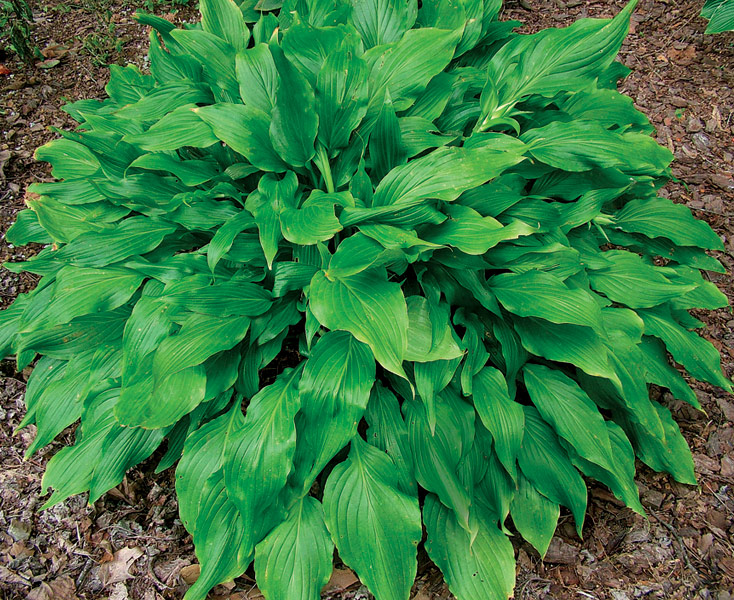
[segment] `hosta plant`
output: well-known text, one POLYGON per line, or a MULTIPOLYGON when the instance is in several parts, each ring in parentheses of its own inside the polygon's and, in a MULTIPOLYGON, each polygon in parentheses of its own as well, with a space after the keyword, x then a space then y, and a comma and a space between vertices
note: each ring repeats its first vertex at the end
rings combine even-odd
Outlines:
POLYGON ((407 599, 416 573, 416 550, 421 541, 458 599, 506 599, 514 586, 513 535, 525 537, 543 556, 564 506, 581 533, 587 501, 585 477, 600 481, 631 509, 643 513, 634 481, 635 457, 687 484, 695 483, 691 455, 668 409, 648 396, 651 383, 699 407, 677 363, 693 377, 730 390, 714 347, 694 331, 702 325, 688 309, 722 307, 726 299, 700 272, 723 270, 705 251, 723 248, 717 235, 682 206, 656 194, 670 176, 671 153, 654 142, 649 122, 615 86, 628 70, 614 60, 626 33, 634 1, 612 20, 589 19, 529 36, 512 33, 518 23, 498 21, 499 0, 350 0, 268 2, 201 0, 202 22, 179 29, 163 19, 141 14, 140 21, 151 26, 150 73, 113 66, 106 101, 83 100, 65 108, 80 126, 37 150, 37 159, 50 162, 57 182, 33 184, 8 241, 47 244, 35 258, 8 267, 41 275, 38 287, 0 314, 0 354, 16 356, 19 370, 37 361, 27 388, 25 425, 36 424, 32 454, 77 420, 76 442, 50 459, 42 485, 53 490, 46 507, 87 491, 91 503, 120 482, 127 470, 157 452, 158 470, 174 466, 181 519, 194 541, 202 572, 186 599, 203 599, 210 587, 242 574, 252 563, 259 587, 269 600, 316 599, 331 573, 334 547, 378 600, 407 599))

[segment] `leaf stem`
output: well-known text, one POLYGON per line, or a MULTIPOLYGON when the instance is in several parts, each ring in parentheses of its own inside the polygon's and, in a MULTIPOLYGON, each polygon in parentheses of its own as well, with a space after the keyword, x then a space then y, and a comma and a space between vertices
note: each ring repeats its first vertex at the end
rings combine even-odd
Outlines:
POLYGON ((314 162, 316 164, 323 176, 328 193, 335 193, 335 188, 332 175, 328 157, 325 147, 321 144, 318 144, 317 149, 317 153, 314 162))

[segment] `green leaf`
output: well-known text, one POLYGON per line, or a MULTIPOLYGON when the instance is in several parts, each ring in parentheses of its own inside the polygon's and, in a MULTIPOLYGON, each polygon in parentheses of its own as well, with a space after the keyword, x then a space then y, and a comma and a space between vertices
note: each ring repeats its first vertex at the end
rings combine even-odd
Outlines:
POLYGON ((234 279, 211 285, 203 285, 180 291, 175 291, 162 296, 160 301, 184 308, 188 311, 214 317, 225 317, 244 316, 253 317, 258 316, 268 311, 272 304, 272 294, 266 289, 257 284, 240 281, 234 279))
POLYGON ((324 492, 324 507, 326 523, 343 561, 355 571, 361 580, 376 597, 387 600, 404 600, 408 598, 417 568, 417 546, 422 536, 421 519, 417 497, 407 495, 398 489, 398 471, 388 456, 376 448, 367 444, 360 437, 354 437, 348 460, 336 466, 329 476, 324 492))
POLYGON ((495 525, 481 507, 472 516, 472 530, 477 532, 472 536, 461 526, 452 512, 440 503, 435 495, 429 494, 426 498, 423 510, 423 519, 428 534, 426 549, 430 558, 440 569, 452 593, 460 600, 479 598, 490 600, 506 600, 511 596, 515 581, 512 543, 495 525))
POLYGON ((408 329, 407 333, 408 345, 404 356, 405 360, 420 362, 429 362, 439 360, 451 360, 459 357, 463 354, 454 337, 449 321, 449 315, 447 307, 433 304, 421 296, 410 296, 406 299, 408 314, 408 329))
POLYGON ((149 457, 160 445, 164 438, 165 431, 161 429, 148 429, 124 427, 115 422, 110 428, 99 449, 98 460, 89 487, 90 492, 89 499, 90 504, 94 503, 102 495, 122 482, 127 471, 149 457))
POLYGON ((240 96, 246 105, 270 115, 275 104, 276 94, 278 87, 278 73, 269 46, 265 43, 257 43, 253 48, 243 50, 236 55, 236 71, 239 84, 240 96))
POLYGON ((316 112, 314 91, 306 79, 283 54, 282 50, 277 45, 271 45, 270 48, 280 79, 275 101, 269 131, 273 146, 282 159, 292 167, 302 167, 311 160, 315 153, 314 143, 318 127, 318 116, 316 112))
POLYGON ((714 34, 734 30, 734 6, 730 0, 707 0, 700 15, 711 20, 705 31, 706 34, 714 34))
POLYGON ((124 140, 141 148, 148 151, 159 151, 176 150, 184 146, 189 146, 199 148, 208 148, 219 141, 208 124, 201 120, 194 112, 195 105, 186 105, 169 113, 143 133, 125 136, 124 140))
POLYGON ((282 508, 276 500, 285 486, 291 467, 296 444, 296 429, 294 418, 300 404, 297 387, 300 370, 284 370, 271 385, 264 387, 251 399, 244 422, 232 432, 231 439, 226 447, 223 466, 227 492, 241 515, 244 523, 243 546, 251 553, 255 546, 273 526, 282 520, 282 508))
POLYGON ((535 355, 551 360, 570 363, 578 367, 590 375, 606 378, 618 384, 619 379, 610 360, 613 355, 604 344, 599 335, 591 328, 573 325, 557 325, 542 319, 529 318, 514 320, 515 329, 525 349, 535 355))
POLYGON ((78 316, 109 311, 121 306, 129 300, 143 281, 143 276, 128 269, 108 267, 104 269, 98 269, 67 266, 59 270, 53 290, 54 298, 45 309, 41 317, 28 324, 22 331, 31 331, 66 323, 78 316))
POLYGON ((392 169, 380 182, 375 191, 373 206, 377 207, 397 205, 404 206, 411 206, 427 198, 435 198, 446 201, 455 200, 461 193, 484 183, 495 177, 508 168, 523 160, 524 144, 508 136, 489 136, 482 138, 471 147, 455 148, 441 148, 427 155, 392 169))
POLYGON ((429 28, 408 30, 398 41, 388 44, 376 46, 367 51, 364 57, 371 69, 370 77, 371 105, 377 108, 385 92, 389 92, 397 111, 406 110, 423 91, 430 80, 444 69, 451 59, 460 36, 460 32, 429 28))
POLYGON ((248 211, 241 211, 230 218, 217 230, 208 247, 207 252, 207 262, 212 273, 221 259, 231 249, 237 235, 248 229, 254 224, 254 220, 248 211))
POLYGON ((42 508, 48 508, 62 501, 72 495, 82 493, 88 490, 94 474, 94 470, 100 455, 101 450, 108 433, 114 424, 112 409, 119 395, 119 389, 112 389, 97 396, 85 409, 84 422, 79 430, 76 444, 62 449, 50 460, 43 477, 41 487, 44 492, 53 487, 54 491, 42 508))
POLYGON ((207 315, 194 313, 187 317, 178 333, 163 340, 155 353, 153 367, 155 378, 161 380, 169 375, 190 367, 198 365, 217 352, 228 350, 244 339, 250 325, 250 317, 236 316, 224 317, 220 315, 207 315))
POLYGON ((218 36, 230 44, 238 52, 245 50, 248 44, 250 33, 245 23, 242 12, 234 0, 203 0, 200 4, 200 9, 202 16, 202 26, 205 31, 218 36))
POLYGON ((487 70, 487 83, 482 91, 481 103, 484 117, 480 122, 489 125, 492 120, 504 116, 522 98, 531 94, 540 94, 551 97, 559 91, 585 88, 604 72, 615 58, 628 31, 630 15, 637 3, 633 0, 613 19, 581 19, 569 27, 561 29, 548 29, 532 35, 518 36, 509 41, 492 57, 487 70))
POLYGON ((693 377, 716 385, 728 391, 732 390, 731 383, 724 376, 721 369, 719 353, 710 342, 677 324, 667 308, 653 309, 641 310, 637 313, 643 319, 645 326, 645 333, 660 338, 665 344, 668 350, 676 361, 682 364, 693 377))
POLYGON ((687 207, 679 204, 674 204, 671 200, 662 198, 638 199, 628 202, 624 207, 614 218, 614 226, 629 232, 640 233, 652 238, 660 237, 669 239, 682 246, 695 246, 706 249, 723 250, 723 243, 707 223, 695 219, 687 207))
POLYGON ((457 476, 457 466, 470 450, 474 429, 474 412, 469 404, 449 393, 445 393, 439 397, 436 407, 437 415, 435 432, 431 431, 425 409, 415 401, 406 401, 403 406, 410 443, 415 462, 415 473, 418 483, 425 489, 438 495, 442 503, 451 508, 462 528, 471 531, 470 507, 472 503, 472 497, 457 476))
POLYGON ((590 327, 598 332, 602 332, 601 311, 592 294, 582 289, 570 289, 562 280, 550 274, 536 271, 529 271, 521 274, 509 273, 498 275, 490 279, 488 287, 505 309, 514 314, 525 317, 539 317, 557 324, 566 323, 590 327))
POLYGON ((231 410, 197 430, 186 441, 182 458, 176 470, 176 485, 181 521, 193 536, 197 557, 201 565, 201 571, 198 579, 186 593, 185 600, 204 600, 209 590, 218 583, 230 580, 244 572, 252 560, 253 546, 246 541, 245 522, 225 489, 222 471, 224 450, 231 441, 235 431, 242 427, 243 419, 239 403, 235 402, 231 410))
POLYGON ((268 130, 270 121, 267 114, 255 107, 236 104, 220 103, 195 109, 194 113, 208 125, 216 136, 235 151, 241 154, 250 162, 261 170, 281 172, 286 170, 286 166, 273 147, 268 130))
POLYGON ((348 145, 352 133, 360 123, 366 114, 368 98, 368 69, 366 64, 345 41, 341 47, 327 56, 317 75, 315 88, 316 92, 316 110, 318 117, 318 139, 331 155, 348 145))
POLYGON ((577 383, 559 371, 539 364, 526 364, 523 370, 524 381, 531 399, 543 419, 553 427, 558 435, 565 440, 585 459, 613 473, 615 469, 611 444, 604 420, 593 402, 577 383))
POLYGON ((574 517, 577 532, 581 535, 587 503, 586 485, 578 472, 572 465, 566 452, 560 444, 556 435, 550 427, 540 416, 534 407, 525 407, 525 432, 518 460, 521 471, 536 488, 539 492, 552 501, 570 508, 574 517))
POLYGON ((333 550, 334 546, 325 525, 323 509, 320 503, 312 497, 306 495, 291 508, 286 520, 272 530, 265 539, 256 546, 255 555, 255 570, 259 587, 267 598, 297 598, 305 600, 320 600, 321 590, 329 580, 332 570, 333 550))
POLYGON ((510 512, 514 524, 518 531, 538 552, 542 559, 545 555, 555 532, 558 519, 560 515, 559 505, 542 495, 524 475, 520 473, 518 483, 518 491, 512 501, 510 512))
POLYGON ((369 348, 354 338, 351 334, 341 331, 332 331, 323 335, 314 346, 305 366, 299 384, 301 408, 296 420, 297 440, 293 471, 290 476, 289 485, 300 495, 306 494, 313 484, 317 476, 334 457, 357 434, 357 428, 368 402, 375 377, 375 363, 369 348))
POLYGON ((403 36, 413 25, 416 18, 417 6, 415 2, 404 2, 396 0, 358 0, 353 3, 352 14, 352 22, 359 33, 367 49, 380 45, 399 41, 403 36))
POLYGON ((358 340, 369 345, 376 359, 385 369, 406 378, 402 365, 407 348, 408 315, 406 302, 398 284, 389 282, 384 269, 372 269, 354 275, 330 278, 329 272, 320 271, 315 274, 310 284, 309 305, 314 315, 323 326, 329 329, 348 331, 358 340))
POLYGON ((527 144, 529 154, 538 160, 551 166, 567 171, 578 172, 587 171, 598 167, 619 169, 628 174, 658 176, 663 175, 672 159, 672 154, 648 135, 632 132, 622 134, 608 130, 596 121, 572 121, 567 123, 561 122, 553 122, 543 127, 529 130, 519 138, 527 144))
POLYGON ((507 389, 507 384, 500 371, 491 367, 484 367, 473 379, 473 400, 475 408, 483 424, 492 435, 495 441, 494 449, 502 465, 513 480, 517 480, 517 469, 516 462, 523 438, 524 426, 524 413, 521 405, 510 398, 507 389))
POLYGON ((72 180, 86 178, 94 175, 102 168, 98 159, 85 145, 66 139, 58 139, 47 143, 36 150, 34 156, 36 160, 52 163, 52 175, 59 179, 72 180))
POLYGON ((57 252, 56 258, 75 265, 87 267, 103 267, 120 261, 132 255, 144 254, 153 250, 160 245, 164 238, 176 230, 176 226, 162 221, 156 221, 143 217, 133 217, 122 221, 113 231, 99 232, 91 232, 81 235, 57 252))
POLYGON ((366 435, 368 443, 385 452, 392 460, 399 472, 398 488, 409 496, 415 496, 417 492, 417 487, 413 471, 413 458, 409 443, 407 429, 400 411, 400 406, 395 395, 379 383, 373 387, 368 405, 365 414, 365 419, 369 425, 366 435))
POLYGON ((650 265, 645 264, 638 255, 623 251, 608 251, 603 253, 603 257, 608 263, 605 267, 589 271, 589 277, 592 287, 606 295, 610 300, 626 305, 632 308, 650 308, 685 294, 694 289, 694 286, 671 282, 661 271, 650 265))
POLYGON ((529 235, 536 232, 537 228, 523 222, 516 220, 505 226, 492 217, 483 217, 476 211, 469 207, 458 205, 451 205, 444 208, 450 218, 439 225, 431 226, 421 235, 428 241, 452 246, 470 255, 479 255, 484 254, 491 248, 503 241, 529 235))
POLYGON ((302 245, 310 245, 331 239, 335 234, 343 229, 334 212, 335 203, 329 194, 318 195, 312 194, 299 209, 285 209, 280 216, 281 231, 285 239, 295 244, 302 245))

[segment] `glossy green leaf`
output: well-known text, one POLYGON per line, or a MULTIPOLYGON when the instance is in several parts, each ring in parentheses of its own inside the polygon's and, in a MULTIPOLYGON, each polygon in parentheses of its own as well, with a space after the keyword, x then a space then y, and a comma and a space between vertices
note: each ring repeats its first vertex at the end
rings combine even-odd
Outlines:
POLYGON ((398 489, 398 470, 387 455, 355 436, 347 461, 336 466, 329 476, 324 492, 324 510, 327 525, 341 557, 357 574, 375 596, 389 600, 404 600, 408 598, 417 568, 417 546, 422 536, 421 520, 417 497, 407 495, 398 489))
POLYGON ((314 141, 317 133, 318 119, 315 107, 315 93, 306 79, 283 54, 278 46, 270 45, 271 51, 280 80, 273 109, 269 131, 273 146, 282 159, 291 166, 302 167, 313 157, 315 152, 314 141))
POLYGON ((482 422, 495 440, 495 451, 501 463, 513 480, 517 479, 517 470, 516 461, 523 440, 524 424, 524 413, 521 405, 510 398, 508 394, 506 382, 500 371, 491 367, 485 367, 473 379, 473 402, 476 410, 482 422))
POLYGON ((367 405, 375 378, 375 363, 369 348, 344 331, 332 331, 323 335, 313 347, 299 383, 300 411, 296 418, 297 440, 293 471, 289 483, 297 494, 306 494, 316 478, 330 460, 356 435, 357 426, 367 405))
POLYGON ((560 513, 559 505, 542 495, 524 475, 520 473, 518 483, 518 492, 514 497, 511 505, 510 512, 515 526, 524 539, 531 543, 543 559, 546 553, 555 532, 560 513))
POLYGON ((586 486, 578 471, 571 464, 567 454, 560 444, 556 435, 550 427, 540 416, 535 407, 525 407, 525 432, 518 460, 521 471, 536 488, 539 492, 552 501, 570 508, 574 517, 577 533, 581 534, 587 502, 586 486))
POLYGON ((234 0, 203 0, 200 5, 200 9, 202 16, 202 26, 205 31, 220 37, 230 44, 237 51, 242 51, 246 49, 250 36, 249 30, 246 26, 241 10, 234 0))
POLYGON ((306 496, 291 508, 286 520, 272 530, 265 539, 256 546, 255 557, 255 570, 259 586, 266 598, 297 598, 305 600, 320 600, 321 590, 328 581, 332 571, 333 550, 334 546, 325 525, 323 509, 316 499, 306 496), (286 572, 289 577, 282 577, 286 572))
POLYGON ((489 282, 489 288, 507 310, 519 316, 543 318, 554 323, 566 323, 590 327, 598 331, 602 330, 600 308, 591 294, 581 289, 571 289, 555 276, 535 271, 519 274, 503 274, 493 277, 489 282))
POLYGON ((455 200, 462 192, 490 180, 504 170, 523 160, 522 155, 524 148, 523 144, 507 136, 487 138, 470 148, 441 148, 425 156, 391 170, 376 188, 373 203, 375 207, 394 205, 410 206, 426 198, 436 198, 446 201, 455 200))
POLYGON ((435 495, 429 494, 426 498, 423 510, 423 520, 428 533, 426 549, 430 557, 442 571, 451 592, 460 600, 470 600, 476 598, 484 598, 494 600, 505 600, 511 596, 514 585, 513 548, 507 536, 498 529, 482 508, 478 508, 472 520, 475 535, 471 535, 462 528, 453 513, 439 502, 435 495))
POLYGON ((309 298, 311 310, 321 324, 328 329, 338 329, 350 332, 356 339, 365 343, 370 347, 377 361, 386 369, 401 376, 405 377, 402 365, 407 348, 407 338, 408 322, 407 305, 399 285, 388 281, 384 270, 374 269, 357 274, 330 279, 323 270, 315 274, 311 282, 309 298))

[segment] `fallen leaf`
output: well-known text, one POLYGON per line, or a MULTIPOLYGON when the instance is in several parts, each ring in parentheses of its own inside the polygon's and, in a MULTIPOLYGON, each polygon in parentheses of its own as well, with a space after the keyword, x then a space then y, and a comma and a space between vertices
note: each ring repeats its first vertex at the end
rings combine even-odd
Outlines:
POLYGON ((128 590, 124 583, 119 582, 114 585, 111 593, 108 600, 129 600, 128 590))
POLYGON ((334 569, 331 578, 324 588, 325 592, 343 591, 355 584, 359 581, 354 572, 349 569, 334 569))
POLYGON ((43 582, 40 586, 34 589, 26 596, 26 600, 77 600, 76 590, 74 581, 67 575, 63 575, 48 583, 43 582))
POLYGON ((112 560, 103 564, 99 568, 98 576, 104 587, 106 587, 124 581, 133 577, 129 572, 134 562, 144 554, 143 550, 139 547, 129 548, 125 547, 115 552, 112 560))
POLYGON ((48 59, 37 63, 37 65, 36 66, 42 69, 49 69, 56 66, 60 63, 60 59, 48 59))
POLYGON ((6 567, 0 564, 0 582, 5 583, 17 585, 30 585, 30 581, 27 579, 17 574, 6 567))
POLYGON ((4 64, 0 64, 0 75, 6 75, 11 74, 11 70, 7 68, 4 64))
POLYGON ((0 182, 5 180, 4 168, 7 162, 11 156, 11 152, 8 150, 0 150, 0 182))
POLYGON ((195 564, 193 565, 189 565, 181 568, 179 574, 181 578, 186 584, 191 585, 197 580, 200 574, 200 564, 195 564))

